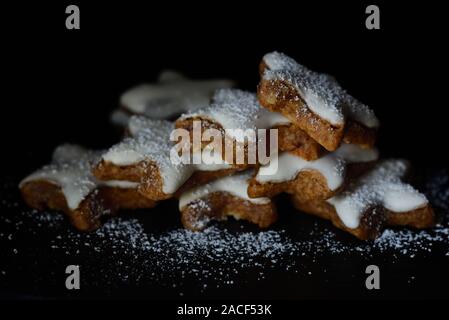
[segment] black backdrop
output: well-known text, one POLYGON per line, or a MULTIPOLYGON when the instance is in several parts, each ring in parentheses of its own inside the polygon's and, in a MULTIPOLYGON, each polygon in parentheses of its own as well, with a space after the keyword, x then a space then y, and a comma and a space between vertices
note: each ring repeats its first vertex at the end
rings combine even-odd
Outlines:
POLYGON ((3 40, 4 85, 2 126, 5 148, 11 151, 4 159, 12 166, 22 165, 23 154, 32 154, 46 162, 55 144, 66 141, 77 142, 93 147, 105 147, 116 139, 108 121, 108 113, 117 106, 119 94, 131 86, 141 82, 154 80, 160 70, 167 68, 177 69, 192 77, 227 77, 237 80, 242 88, 255 90, 258 79, 257 66, 264 53, 274 50, 285 52, 311 68, 333 74, 349 92, 374 108, 382 124, 379 145, 385 155, 409 157, 416 161, 447 161, 446 120, 444 115, 447 107, 444 53, 445 34, 443 11, 433 5, 413 5, 405 2, 394 5, 378 2, 381 14, 381 30, 366 30, 365 23, 367 2, 320 2, 292 4, 280 1, 263 4, 224 1, 205 4, 193 1, 183 5, 172 2, 121 2, 117 4, 76 1, 81 10, 81 30, 65 29, 65 8, 69 2, 19 4, 3 7, 3 40))

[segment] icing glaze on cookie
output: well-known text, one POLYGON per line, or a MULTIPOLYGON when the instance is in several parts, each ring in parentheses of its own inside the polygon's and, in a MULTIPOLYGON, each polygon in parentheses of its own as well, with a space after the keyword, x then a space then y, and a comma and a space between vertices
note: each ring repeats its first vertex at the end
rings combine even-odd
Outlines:
MULTIPOLYGON (((181 116, 181 120, 189 118, 197 117, 210 120, 221 125, 225 129, 236 129, 245 130, 250 129, 254 130, 259 129, 268 129, 278 125, 291 123, 289 120, 279 113, 269 111, 261 107, 255 94, 237 89, 222 89, 216 91, 210 105, 197 111, 191 112, 181 116)), ((245 135, 241 132, 235 132, 230 130, 225 133, 239 142, 245 142, 245 135)), ((256 137, 246 137, 250 139, 256 137)))
POLYGON ((335 209, 342 222, 349 228, 356 228, 360 225, 360 220, 364 212, 368 209, 377 206, 382 206, 393 212, 406 212, 426 206, 428 202, 425 196, 419 192, 410 185, 402 182, 401 179, 406 173, 408 165, 405 160, 386 160, 378 164, 375 168, 350 184, 346 190, 339 194, 327 200, 335 209))
POLYGON ((104 186, 122 188, 135 188, 137 184, 126 181, 99 181, 91 173, 92 168, 99 160, 103 151, 92 151, 76 145, 65 144, 56 148, 53 154, 51 164, 47 165, 33 173, 21 181, 19 187, 28 182, 40 180, 48 181, 60 187, 62 192, 65 196, 68 207, 72 210, 76 209, 84 198, 99 186, 104 186))
POLYGON ((278 183, 294 180, 299 173, 304 170, 317 170, 326 178, 328 186, 330 190, 335 190, 341 186, 344 181, 347 163, 365 162, 374 161, 378 159, 378 151, 375 149, 364 149, 357 145, 347 144, 342 144, 339 149, 316 160, 308 161, 302 158, 287 152, 282 153, 276 158, 272 159, 272 163, 265 166, 260 167, 255 179, 261 183, 269 183, 267 182, 278 183), (278 167, 274 173, 270 166, 278 167))
POLYGON ((22 180, 20 186, 27 182, 39 180, 43 180, 51 182, 59 186, 66 199, 68 207, 73 210, 77 208, 82 200, 92 191, 97 187, 97 182, 91 173, 92 166, 98 159, 99 153, 86 150, 78 146, 72 145, 61 145, 55 149, 52 159, 52 163, 43 167, 22 180))
POLYGON ((163 192, 167 194, 173 194, 196 170, 205 171, 214 171, 233 167, 224 161, 221 156, 211 152, 206 148, 202 154, 202 160, 200 164, 193 164, 173 163, 170 157, 170 153, 174 145, 170 139, 170 135, 175 128, 174 123, 164 120, 155 120, 141 116, 132 116, 128 124, 128 130, 131 136, 125 139, 121 142, 111 147, 101 158, 106 161, 119 166, 135 165, 142 161, 149 160, 155 163, 158 167, 161 175, 163 186, 163 192))
POLYGON ((112 112, 110 116, 110 120, 112 123, 121 127, 126 127, 128 124, 130 117, 129 113, 126 112, 120 109, 117 109, 112 112))
POLYGON ((102 186, 119 188, 126 189, 132 189, 137 188, 139 184, 136 182, 120 180, 111 180, 107 181, 102 181, 98 183, 102 186))
POLYGON ((198 164, 194 164, 195 170, 202 171, 215 171, 228 169, 232 168, 232 165, 225 161, 219 153, 215 152, 210 148, 206 146, 201 152, 201 157, 202 161, 198 164))
POLYGON ((214 192, 226 192, 240 198, 251 202, 255 204, 266 204, 272 201, 268 198, 263 197, 259 198, 250 198, 247 193, 248 183, 254 173, 251 169, 234 175, 218 179, 204 185, 188 190, 181 195, 179 201, 179 208, 181 210, 190 203, 198 199, 200 199, 214 192))
POLYGON ((102 157, 105 161, 121 166, 133 165, 145 160, 149 160, 155 163, 158 167, 162 180, 163 192, 167 194, 172 194, 190 177, 194 169, 192 166, 185 165, 181 163, 175 164, 171 161, 170 154, 173 144, 170 140, 170 134, 175 128, 173 123, 165 120, 153 120, 148 118, 136 116, 131 116, 128 128, 132 136, 111 147, 102 157))
POLYGON ((338 83, 334 78, 328 75, 315 72, 299 64, 291 58, 281 53, 275 52, 264 55, 264 61, 268 68, 264 73, 263 77, 267 80, 278 80, 287 82, 293 84, 302 98, 306 103, 310 110, 323 119, 334 125, 343 125, 345 121, 346 116, 370 128, 374 128, 378 126, 379 122, 373 111, 368 107, 347 93, 338 83))
POLYGON ((354 144, 342 144, 337 150, 332 153, 337 157, 343 158, 347 163, 357 163, 368 162, 377 160, 379 156, 379 151, 375 148, 364 148, 358 145, 354 144))
POLYGON ((124 93, 119 100, 122 107, 130 111, 131 113, 143 115, 155 119, 166 119, 190 110, 194 110, 208 105, 211 97, 216 89, 223 88, 228 88, 233 86, 233 81, 221 79, 203 80, 189 80, 179 73, 171 71, 165 71, 160 74, 158 82, 154 84, 143 84, 133 88, 124 93))
MULTIPOLYGON (((232 167, 232 165, 223 160, 221 155, 212 151, 214 150, 206 146, 202 151, 201 158, 201 163, 197 164, 192 164, 193 170, 206 171, 215 171, 224 169, 228 169, 232 167)), ((154 122, 143 117, 133 116, 130 120, 128 124, 128 128, 129 132, 132 136, 136 136, 139 132, 149 130, 153 131, 154 122)), ((165 135, 168 133, 168 129, 166 132, 162 132, 159 134, 165 135)), ((173 143, 168 143, 168 147, 173 147, 173 143)), ((175 124, 170 125, 171 131, 174 125, 175 124)))

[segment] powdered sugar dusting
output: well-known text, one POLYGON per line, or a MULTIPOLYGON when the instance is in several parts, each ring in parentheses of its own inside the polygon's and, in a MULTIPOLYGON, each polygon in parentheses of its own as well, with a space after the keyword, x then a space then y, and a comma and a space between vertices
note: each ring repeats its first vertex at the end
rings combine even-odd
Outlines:
POLYGON ((92 166, 99 160, 101 152, 88 150, 76 145, 65 144, 56 148, 52 157, 52 163, 43 167, 22 180, 21 185, 27 182, 39 180, 44 180, 52 182, 60 186, 62 191, 66 197, 67 203, 70 209, 76 209, 82 200, 92 191, 96 188, 97 182, 91 173, 92 166))
POLYGON ((174 144, 170 140, 170 135, 174 128, 174 123, 163 120, 154 120, 138 116, 133 116, 130 120, 128 127, 132 137, 126 138, 121 142, 113 146, 103 155, 103 159, 119 165, 126 165, 136 163, 144 159, 149 158, 163 167, 167 167, 171 166, 170 156, 170 150, 174 144))
MULTIPOLYGON (((16 259, 27 253, 26 248, 20 245, 20 237, 26 240, 26 245, 33 253, 36 249, 32 245, 39 243, 39 252, 49 252, 49 256, 64 258, 71 257, 83 265, 83 280, 103 288, 123 283, 138 285, 160 285, 175 290, 181 295, 192 288, 207 292, 210 288, 240 287, 245 280, 251 278, 262 281, 272 276, 273 272, 280 272, 296 277, 309 276, 311 265, 320 266, 325 270, 331 257, 333 262, 342 259, 363 259, 371 264, 373 257, 384 257, 387 264, 400 262, 409 264, 414 259, 430 257, 437 259, 449 257, 449 212, 447 208, 449 197, 449 173, 445 169, 428 176, 425 192, 438 211, 441 223, 431 230, 388 229, 375 241, 359 241, 332 227, 329 223, 314 219, 283 224, 287 228, 267 231, 252 231, 242 228, 236 230, 213 224, 203 232, 192 232, 177 228, 158 231, 152 225, 145 222, 147 215, 139 215, 139 220, 125 216, 109 220, 95 233, 81 233, 71 229, 63 216, 54 212, 39 212, 23 209, 14 192, 7 191, 15 188, 16 182, 0 186, 3 213, 0 217, 0 242, 10 244, 2 250, 3 256, 12 256, 16 259)), ((5 265, 0 266, 3 275, 11 272, 5 265)), ((287 214, 303 216, 293 210, 287 214)))
POLYGON ((263 76, 267 80, 278 80, 289 83, 295 86, 301 96, 307 104, 310 109, 319 116, 335 125, 342 125, 345 121, 345 117, 348 116, 370 128, 379 126, 378 120, 372 110, 348 94, 338 83, 332 76, 312 71, 296 62, 291 58, 282 53, 272 52, 264 56, 264 61, 268 67, 263 76))
POLYGON ((377 128, 379 125, 379 119, 375 116, 374 111, 364 104, 352 96, 346 93, 346 101, 344 106, 344 110, 346 114, 349 118, 361 123, 370 128, 377 128))
MULTIPOLYGON (((322 257, 334 256, 339 258, 357 256, 369 260, 376 254, 388 253, 389 259, 412 259, 429 253, 439 247, 448 252, 449 248, 449 228, 441 226, 431 231, 415 231, 407 230, 395 231, 388 229, 376 242, 360 242, 354 243, 341 240, 334 229, 330 229, 318 223, 308 231, 309 235, 298 240, 294 240, 289 233, 279 230, 256 232, 240 231, 234 232, 214 226, 208 228, 201 232, 192 232, 182 229, 177 229, 161 233, 153 233, 146 231, 143 225, 136 219, 115 218, 109 221, 95 233, 85 234, 63 228, 60 236, 57 232, 48 245, 54 253, 59 252, 67 256, 92 256, 95 263, 94 272, 89 272, 90 264, 83 263, 84 271, 90 274, 83 276, 100 286, 124 283, 144 284, 153 283, 167 287, 172 287, 181 294, 188 288, 196 287, 198 291, 237 285, 247 277, 253 277, 261 281, 270 276, 274 270, 300 276, 306 275, 311 271, 303 266, 304 260, 319 263, 322 257)), ((39 218, 39 229, 33 224, 33 232, 28 234, 37 236, 49 228, 48 221, 53 221, 50 227, 60 229, 63 224, 59 215, 43 214, 46 218, 42 221, 42 215, 33 213, 29 218, 39 218)), ((15 223, 15 229, 24 229, 24 225, 1 217, 2 223, 15 223)), ((10 234, 0 234, 0 238, 7 238, 10 234)), ((22 250, 18 248, 15 254, 21 254, 22 250)))
POLYGON ((404 175, 408 167, 408 163, 403 160, 396 160, 392 159, 383 161, 378 164, 369 172, 351 183, 346 190, 326 201, 333 205, 343 223, 350 228, 357 228, 360 222, 361 217, 366 209, 381 205, 393 212, 404 212, 416 209, 425 206, 428 202, 425 196, 419 192, 410 185, 402 182, 401 179, 404 175))
MULTIPOLYGON (((240 142, 245 142, 244 130, 268 129, 278 124, 286 124, 291 122, 278 113, 271 112, 261 107, 255 94, 237 89, 222 89, 216 91, 213 97, 211 105, 205 108, 184 115, 179 119, 184 119, 196 117, 205 118, 219 123, 225 130, 230 129, 226 133, 240 142), (236 129, 241 131, 235 131, 236 129)), ((245 137, 249 140, 254 140, 256 136, 247 136, 245 137)))
POLYGON ((163 183, 163 191, 168 194, 174 193, 190 176, 193 171, 193 167, 178 163, 171 162, 170 154, 173 144, 170 140, 170 135, 175 128, 173 123, 165 120, 154 120, 139 116, 134 116, 130 118, 129 126, 129 130, 132 136, 124 139, 119 143, 111 147, 102 157, 104 160, 120 166, 136 164, 145 160, 151 161, 157 164, 163 183))

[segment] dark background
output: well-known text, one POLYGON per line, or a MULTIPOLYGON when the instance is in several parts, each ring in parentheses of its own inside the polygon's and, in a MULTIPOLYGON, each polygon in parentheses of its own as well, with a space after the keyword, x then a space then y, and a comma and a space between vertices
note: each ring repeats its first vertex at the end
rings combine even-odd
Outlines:
POLYGON ((158 2, 97 2, 75 1, 81 12, 81 30, 65 29, 65 9, 69 2, 52 3, 24 4, 2 7, 3 41, 4 86, 2 126, 5 149, 15 151, 2 158, 14 167, 21 163, 23 154, 35 150, 49 156, 54 146, 62 142, 75 142, 94 147, 106 147, 117 140, 110 128, 108 114, 117 106, 120 93, 134 85, 155 79, 161 69, 171 68, 197 78, 224 77, 237 80, 242 88, 255 90, 258 80, 257 65, 264 54, 273 50, 284 52, 311 68, 334 75, 349 92, 373 108, 381 121, 379 145, 384 155, 403 156, 418 161, 447 161, 446 138, 447 81, 445 77, 447 50, 443 10, 434 4, 412 5, 406 2, 396 2, 396 6, 377 1, 381 12, 381 30, 366 30, 365 23, 367 2, 299 2, 295 5, 281 1, 250 5, 231 1, 179 4, 170 1, 158 2))
MULTIPOLYGON (((52 3, 2 5, 2 76, 4 86, 2 104, 2 158, 5 176, 22 177, 48 161, 54 147, 63 142, 79 143, 93 148, 105 148, 117 141, 118 135, 109 123, 109 113, 117 106, 119 95, 131 86, 155 80, 160 71, 167 68, 178 70, 193 78, 223 77, 237 80, 241 88, 254 91, 258 82, 258 64, 265 53, 276 50, 286 53, 308 67, 334 75, 350 93, 373 108, 382 123, 378 143, 383 156, 408 157, 419 167, 447 167, 447 107, 447 37, 443 8, 431 3, 413 5, 408 2, 391 3, 355 1, 299 3, 293 4, 281 1, 247 4, 229 1, 180 4, 167 1, 155 4, 149 0, 146 4, 128 1, 119 3, 76 1, 72 2, 56 1, 52 3), (65 9, 68 4, 78 4, 81 12, 81 30, 65 30, 65 9), (366 30, 365 25, 365 9, 368 4, 379 4, 381 15, 381 30, 366 30)), ((422 283, 410 296, 421 297, 420 290, 428 291, 432 283, 422 283)), ((347 291, 342 296, 355 298, 359 291, 347 291)), ((431 277, 436 283, 444 270, 441 264, 440 271, 431 277)), ((442 297, 442 286, 430 296, 442 297)), ((393 289, 385 297, 392 298, 396 295, 393 289)), ((336 292, 328 296, 337 297, 342 293, 336 292)), ((399 293, 407 295, 406 288, 399 293)))

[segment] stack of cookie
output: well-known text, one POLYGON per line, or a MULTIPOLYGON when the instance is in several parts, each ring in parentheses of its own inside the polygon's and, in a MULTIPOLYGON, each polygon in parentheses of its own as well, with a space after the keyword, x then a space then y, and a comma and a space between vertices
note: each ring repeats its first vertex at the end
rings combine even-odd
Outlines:
POLYGON ((270 226, 277 218, 275 199, 279 193, 290 193, 293 205, 301 211, 331 220, 334 225, 362 239, 375 238, 386 225, 401 225, 422 228, 433 226, 434 220, 433 212, 425 196, 401 180, 407 173, 408 163, 403 160, 378 160, 378 151, 374 146, 379 122, 372 110, 351 96, 330 76, 313 72, 285 55, 275 52, 264 56, 260 66, 261 79, 257 94, 230 88, 234 83, 227 80, 193 81, 173 72, 163 72, 156 84, 139 86, 122 95, 120 108, 112 114, 112 122, 125 128, 125 137, 106 151, 90 151, 74 145, 60 146, 55 150, 52 163, 27 177, 19 185, 25 201, 32 207, 39 209, 50 208, 64 211, 79 230, 92 230, 99 227, 104 217, 116 213, 120 209, 151 208, 161 201, 173 198, 178 199, 182 223, 188 229, 200 231, 212 220, 223 220, 229 216, 256 224, 262 228, 270 226), (260 151, 268 148, 274 156, 266 159, 260 151))
POLYGON ((282 153, 279 157, 279 169, 276 174, 266 177, 259 176, 264 168, 260 169, 249 189, 251 195, 264 195, 263 185, 273 184, 283 191, 291 192, 293 204, 300 210, 332 221, 334 225, 362 239, 375 238, 385 226, 391 225, 410 226, 418 228, 431 227, 434 222, 434 214, 425 196, 408 184, 401 181, 407 173, 408 167, 407 161, 398 159, 378 160, 378 153, 374 145, 379 122, 373 111, 350 95, 329 75, 313 72, 285 55, 275 52, 266 55, 260 65, 261 81, 258 88, 258 97, 262 106, 273 112, 279 112, 289 119, 293 125, 302 130, 325 150, 317 159, 306 158, 299 153, 299 158, 290 153, 282 153))

